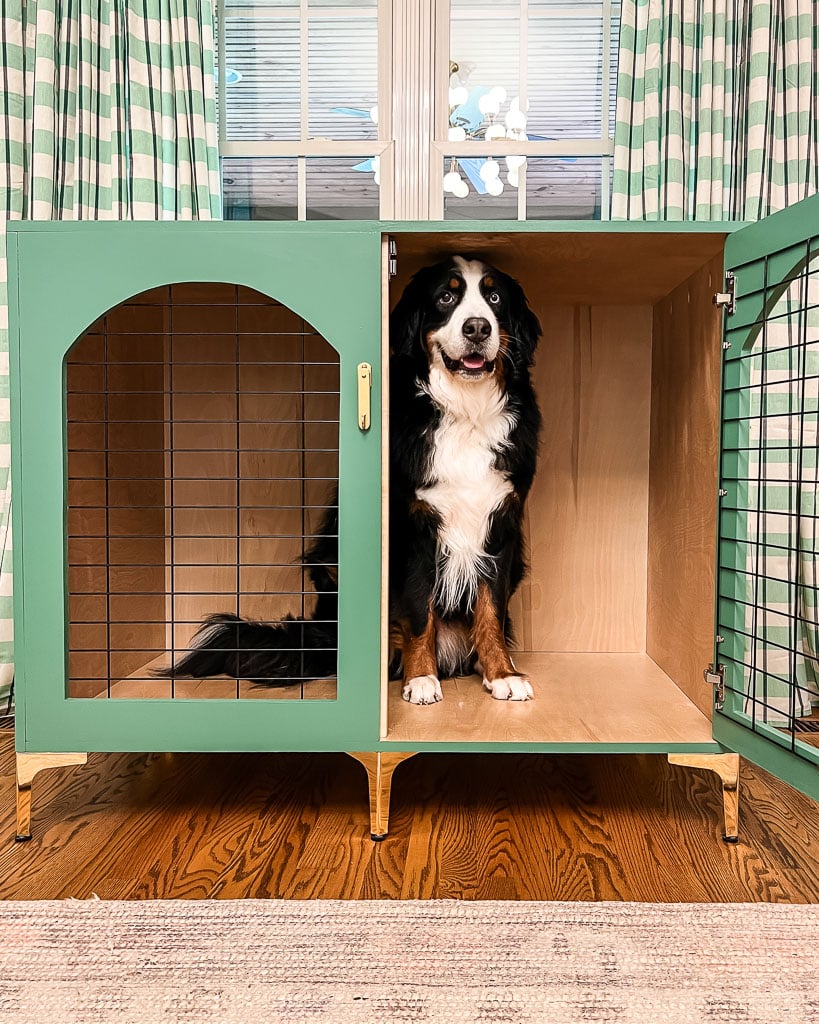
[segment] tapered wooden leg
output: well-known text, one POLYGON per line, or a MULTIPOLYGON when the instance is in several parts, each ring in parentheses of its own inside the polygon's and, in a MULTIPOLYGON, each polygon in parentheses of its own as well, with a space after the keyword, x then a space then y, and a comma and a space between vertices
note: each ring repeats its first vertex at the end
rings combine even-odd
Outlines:
POLYGON ((386 752, 380 753, 350 752, 349 755, 361 763, 367 772, 369 787, 371 838, 375 841, 382 841, 388 834, 391 785, 393 773, 399 764, 411 757, 415 756, 415 752, 386 752))
POLYGON ((67 766, 86 765, 88 757, 88 753, 58 753, 20 752, 16 755, 17 801, 16 841, 26 841, 31 839, 31 788, 34 777, 42 770, 67 766))
POLYGON ((723 836, 725 842, 738 843, 739 799, 739 755, 730 753, 722 754, 695 754, 668 754, 668 762, 674 765, 707 769, 719 775, 722 783, 725 829, 723 836))

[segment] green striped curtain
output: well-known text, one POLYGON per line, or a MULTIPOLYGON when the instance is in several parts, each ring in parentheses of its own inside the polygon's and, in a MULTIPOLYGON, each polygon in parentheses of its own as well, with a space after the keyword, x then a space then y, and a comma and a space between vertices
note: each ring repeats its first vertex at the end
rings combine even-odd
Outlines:
POLYGON ((215 100, 213 6, 208 0, 4 0, 0 49, 0 374, 0 538, 3 542, 0 566, 0 690, 9 685, 13 673, 9 456, 7 273, 5 255, 5 223, 7 219, 210 219, 220 216, 217 122, 215 100))
POLYGON ((819 191, 819 2, 810 0, 623 0, 619 53, 612 204, 613 219, 682 220, 755 220, 819 191))

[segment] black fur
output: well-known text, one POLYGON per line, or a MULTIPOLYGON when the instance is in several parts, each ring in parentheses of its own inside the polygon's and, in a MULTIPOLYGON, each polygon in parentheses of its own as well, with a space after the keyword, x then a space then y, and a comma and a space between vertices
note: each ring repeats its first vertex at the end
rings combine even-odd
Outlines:
MULTIPOLYGON (((435 303, 435 296, 452 275, 452 262, 446 261, 417 272, 405 290, 390 319, 391 360, 390 373, 391 474, 390 479, 390 536, 401 540, 390 548, 390 619, 408 621, 413 635, 422 633, 434 591, 437 551, 437 516, 430 510, 418 510, 414 496, 423 485, 440 412, 431 398, 418 385, 429 381, 430 362, 426 342, 427 333, 441 326, 448 318, 435 303)), ((527 571, 521 527, 524 505, 535 474, 541 418, 529 375, 541 329, 517 281, 493 268, 491 272, 502 301, 496 316, 512 342, 503 365, 508 410, 517 414, 517 423, 504 450, 496 453, 495 466, 508 474, 515 493, 492 515, 485 550, 493 558, 492 573, 486 578, 509 641, 513 636, 507 610, 508 602, 527 571)), ((466 661, 438 665, 440 676, 472 673, 476 659, 473 653, 466 661)), ((443 621, 454 620, 469 628, 471 609, 462 604, 455 613, 432 607, 443 621)), ((399 675, 400 661, 396 658, 390 666, 392 675, 399 675)))
MULTIPOLYGON (((436 298, 454 273, 452 261, 448 260, 418 272, 408 284, 390 319, 391 360, 390 365, 391 478, 390 485, 390 618, 417 636, 423 632, 435 592, 438 522, 436 512, 416 501, 417 491, 423 487, 440 412, 421 385, 429 381, 430 362, 426 339, 428 332, 444 324, 452 311, 443 310, 436 298)), ((278 624, 245 621, 231 615, 210 615, 194 639, 194 646, 179 662, 158 674, 201 677, 224 674, 271 686, 284 686, 299 680, 324 677, 336 673, 337 607, 335 574, 331 571, 337 561, 337 509, 333 506, 328 513, 317 540, 304 556, 319 601, 310 620, 289 617, 278 624)), ((516 414, 516 424, 505 447, 495 454, 495 466, 506 473, 515 490, 491 518, 485 550, 493 558, 485 578, 508 639, 512 639, 507 604, 523 577, 526 567, 521 527, 524 505, 533 480, 537 456, 540 416, 530 378, 530 369, 541 330, 518 282, 492 268, 493 289, 501 298, 495 314, 510 343, 498 369, 505 385, 508 410, 516 414)), ((440 619, 468 629, 472 612, 464 600, 456 611, 433 608, 440 619)), ((441 676, 473 671, 474 654, 451 664, 438 665, 441 676)), ((391 674, 400 672, 399 657, 391 663, 391 674)))

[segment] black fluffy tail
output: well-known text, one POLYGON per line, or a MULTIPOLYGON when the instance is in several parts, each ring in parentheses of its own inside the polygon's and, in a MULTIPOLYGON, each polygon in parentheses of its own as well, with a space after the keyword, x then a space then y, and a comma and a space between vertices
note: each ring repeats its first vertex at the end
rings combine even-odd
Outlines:
POLYGON ((273 687, 287 686, 336 674, 337 627, 334 622, 297 619, 288 616, 279 624, 245 620, 230 614, 215 614, 207 617, 193 639, 193 647, 175 664, 155 674, 164 677, 185 677, 202 678, 223 675, 273 687))
POLYGON ((155 671, 155 675, 167 678, 187 677, 202 678, 223 675, 273 687, 283 687, 310 680, 335 676, 337 672, 337 539, 338 529, 337 506, 334 502, 319 530, 316 540, 303 559, 317 595, 317 603, 310 619, 287 616, 278 623, 245 620, 228 613, 213 614, 207 617, 193 639, 191 649, 170 667, 155 671))

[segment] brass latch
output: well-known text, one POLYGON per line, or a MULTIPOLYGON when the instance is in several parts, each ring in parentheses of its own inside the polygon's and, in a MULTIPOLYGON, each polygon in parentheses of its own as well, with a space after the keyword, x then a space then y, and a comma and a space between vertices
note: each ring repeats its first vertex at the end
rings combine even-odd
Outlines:
POLYGON ((365 431, 370 428, 371 418, 372 367, 369 363, 363 362, 357 366, 358 388, 358 425, 360 430, 365 431))

